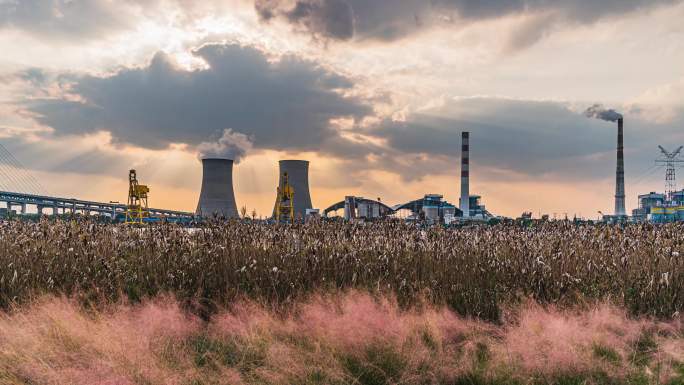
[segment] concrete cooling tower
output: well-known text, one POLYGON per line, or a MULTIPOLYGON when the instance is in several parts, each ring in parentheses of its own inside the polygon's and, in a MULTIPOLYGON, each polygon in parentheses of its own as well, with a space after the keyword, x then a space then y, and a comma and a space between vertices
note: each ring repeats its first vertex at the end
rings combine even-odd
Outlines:
MULTIPOLYGON (((304 219, 306 216, 306 210, 313 208, 309 190, 308 172, 309 168, 309 162, 301 160, 281 160, 279 163, 279 186, 282 191, 284 181, 283 180, 283 174, 287 172, 289 185, 294 188, 294 215, 296 219, 304 219)), ((275 200, 273 216, 275 217, 275 206, 279 203, 275 200)))
POLYGON ((209 218, 214 216, 228 218, 234 218, 239 217, 234 194, 232 177, 233 165, 233 160, 217 158, 202 159, 203 170, 203 174, 200 197, 197 208, 197 215, 209 218))

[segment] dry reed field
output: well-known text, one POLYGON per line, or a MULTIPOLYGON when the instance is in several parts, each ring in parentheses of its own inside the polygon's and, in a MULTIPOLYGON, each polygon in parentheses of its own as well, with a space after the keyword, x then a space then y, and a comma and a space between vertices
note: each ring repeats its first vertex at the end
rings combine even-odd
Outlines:
POLYGON ((400 222, 371 224, 319 223, 297 226, 279 226, 253 222, 233 222, 190 229, 169 225, 152 226, 141 229, 88 222, 48 221, 39 222, 0 222, 0 306, 4 307, 44 294, 77 295, 84 301, 117 301, 123 297, 133 301, 163 293, 172 293, 179 300, 205 307, 208 312, 217 305, 229 305, 236 299, 249 299, 272 304, 284 304, 312 293, 357 289, 394 295, 402 307, 422 302, 447 306, 458 314, 493 321, 499 321, 502 307, 531 298, 542 304, 570 305, 590 301, 608 301, 626 308, 631 314, 670 317, 678 313, 684 303, 684 226, 676 224, 662 226, 638 225, 619 227, 575 225, 569 222, 546 223, 535 227, 504 225, 446 229, 440 227, 422 228, 400 222))
POLYGON ((205 225, 194 230, 167 224, 136 228, 83 221, 46 221, 36 222, 0 222, 0 384, 557 384, 684 384, 684 330, 679 315, 683 300, 684 225, 629 225, 625 227, 579 225, 568 222, 539 223, 533 226, 501 225, 460 228, 422 227, 401 222, 358 224, 330 222, 283 226, 247 221, 205 225))

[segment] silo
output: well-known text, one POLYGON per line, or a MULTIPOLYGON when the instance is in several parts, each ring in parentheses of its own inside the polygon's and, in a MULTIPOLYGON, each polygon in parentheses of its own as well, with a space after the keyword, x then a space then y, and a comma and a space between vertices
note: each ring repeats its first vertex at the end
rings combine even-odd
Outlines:
POLYGON ((207 158, 202 160, 203 170, 203 174, 200 197, 197 208, 197 215, 204 217, 215 217, 234 218, 239 217, 234 194, 232 177, 233 167, 233 160, 220 158, 207 158))
MULTIPOLYGON (((294 214, 296 219, 304 219, 306 216, 306 210, 313 208, 310 195, 308 178, 309 162, 302 160, 281 160, 279 163, 279 186, 282 191, 283 185, 283 176, 286 172, 288 176, 288 182, 294 190, 294 214)), ((273 215, 275 218, 275 206, 279 202, 275 201, 273 215)))

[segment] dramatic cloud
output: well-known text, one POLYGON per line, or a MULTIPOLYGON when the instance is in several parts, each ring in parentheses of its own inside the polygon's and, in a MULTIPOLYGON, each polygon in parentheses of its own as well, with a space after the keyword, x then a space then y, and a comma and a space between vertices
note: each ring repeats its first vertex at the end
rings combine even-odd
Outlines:
POLYGON ((321 150, 321 144, 342 140, 337 130, 331 126, 331 120, 341 118, 361 119, 373 111, 364 100, 341 94, 351 90, 351 80, 321 67, 314 62, 303 60, 295 56, 285 56, 275 60, 255 48, 229 44, 203 46, 194 53, 208 64, 208 68, 190 71, 176 68, 164 54, 157 54, 148 66, 122 70, 110 76, 63 76, 61 82, 67 83, 63 97, 55 99, 35 99, 27 102, 26 109, 42 124, 54 128, 57 135, 90 133, 102 131, 110 132, 114 141, 155 149, 164 148, 173 143, 185 143, 194 146, 220 136, 227 127, 232 129, 231 135, 242 134, 250 138, 256 148, 305 151, 321 150))
POLYGON ((255 0, 255 8, 261 18, 266 21, 280 17, 318 37, 339 40, 359 39, 394 40, 433 25, 459 25, 473 21, 491 19, 510 15, 527 14, 534 15, 545 14, 544 18, 525 24, 509 44, 511 49, 517 45, 525 46, 537 40, 547 32, 552 23, 591 23, 603 18, 627 13, 660 5, 678 2, 678 0, 618 0, 596 1, 574 0, 517 0, 495 1, 468 0, 277 0, 255 0))
POLYGON ((93 37, 99 37, 111 31, 131 26, 132 2, 125 0, 120 1, 98 0, 0 0, 0 28, 21 30, 45 38, 62 38, 83 39, 93 37))

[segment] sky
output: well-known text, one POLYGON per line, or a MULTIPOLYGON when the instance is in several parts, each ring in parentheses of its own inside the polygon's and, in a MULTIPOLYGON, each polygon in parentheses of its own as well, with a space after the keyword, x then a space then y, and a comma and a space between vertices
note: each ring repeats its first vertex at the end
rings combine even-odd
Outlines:
POLYGON ((637 207, 637 194, 664 190, 664 169, 655 166, 660 144, 671 151, 684 143, 684 2, 673 0, 204 0, 0 0, 0 142, 39 181, 41 193, 102 201, 126 201, 128 169, 137 169, 140 181, 151 186, 150 206, 194 212, 199 194, 202 156, 223 156, 235 159, 234 182, 238 206, 269 216, 275 197, 279 159, 309 159, 313 206, 323 209, 349 195, 379 198, 390 204, 404 203, 430 193, 442 194, 456 204, 460 193, 460 131, 471 131, 471 193, 481 196, 490 213, 515 217, 524 211, 595 218, 598 211, 612 213, 615 177, 616 123, 586 117, 586 109, 597 104, 624 114, 627 210, 637 207))

